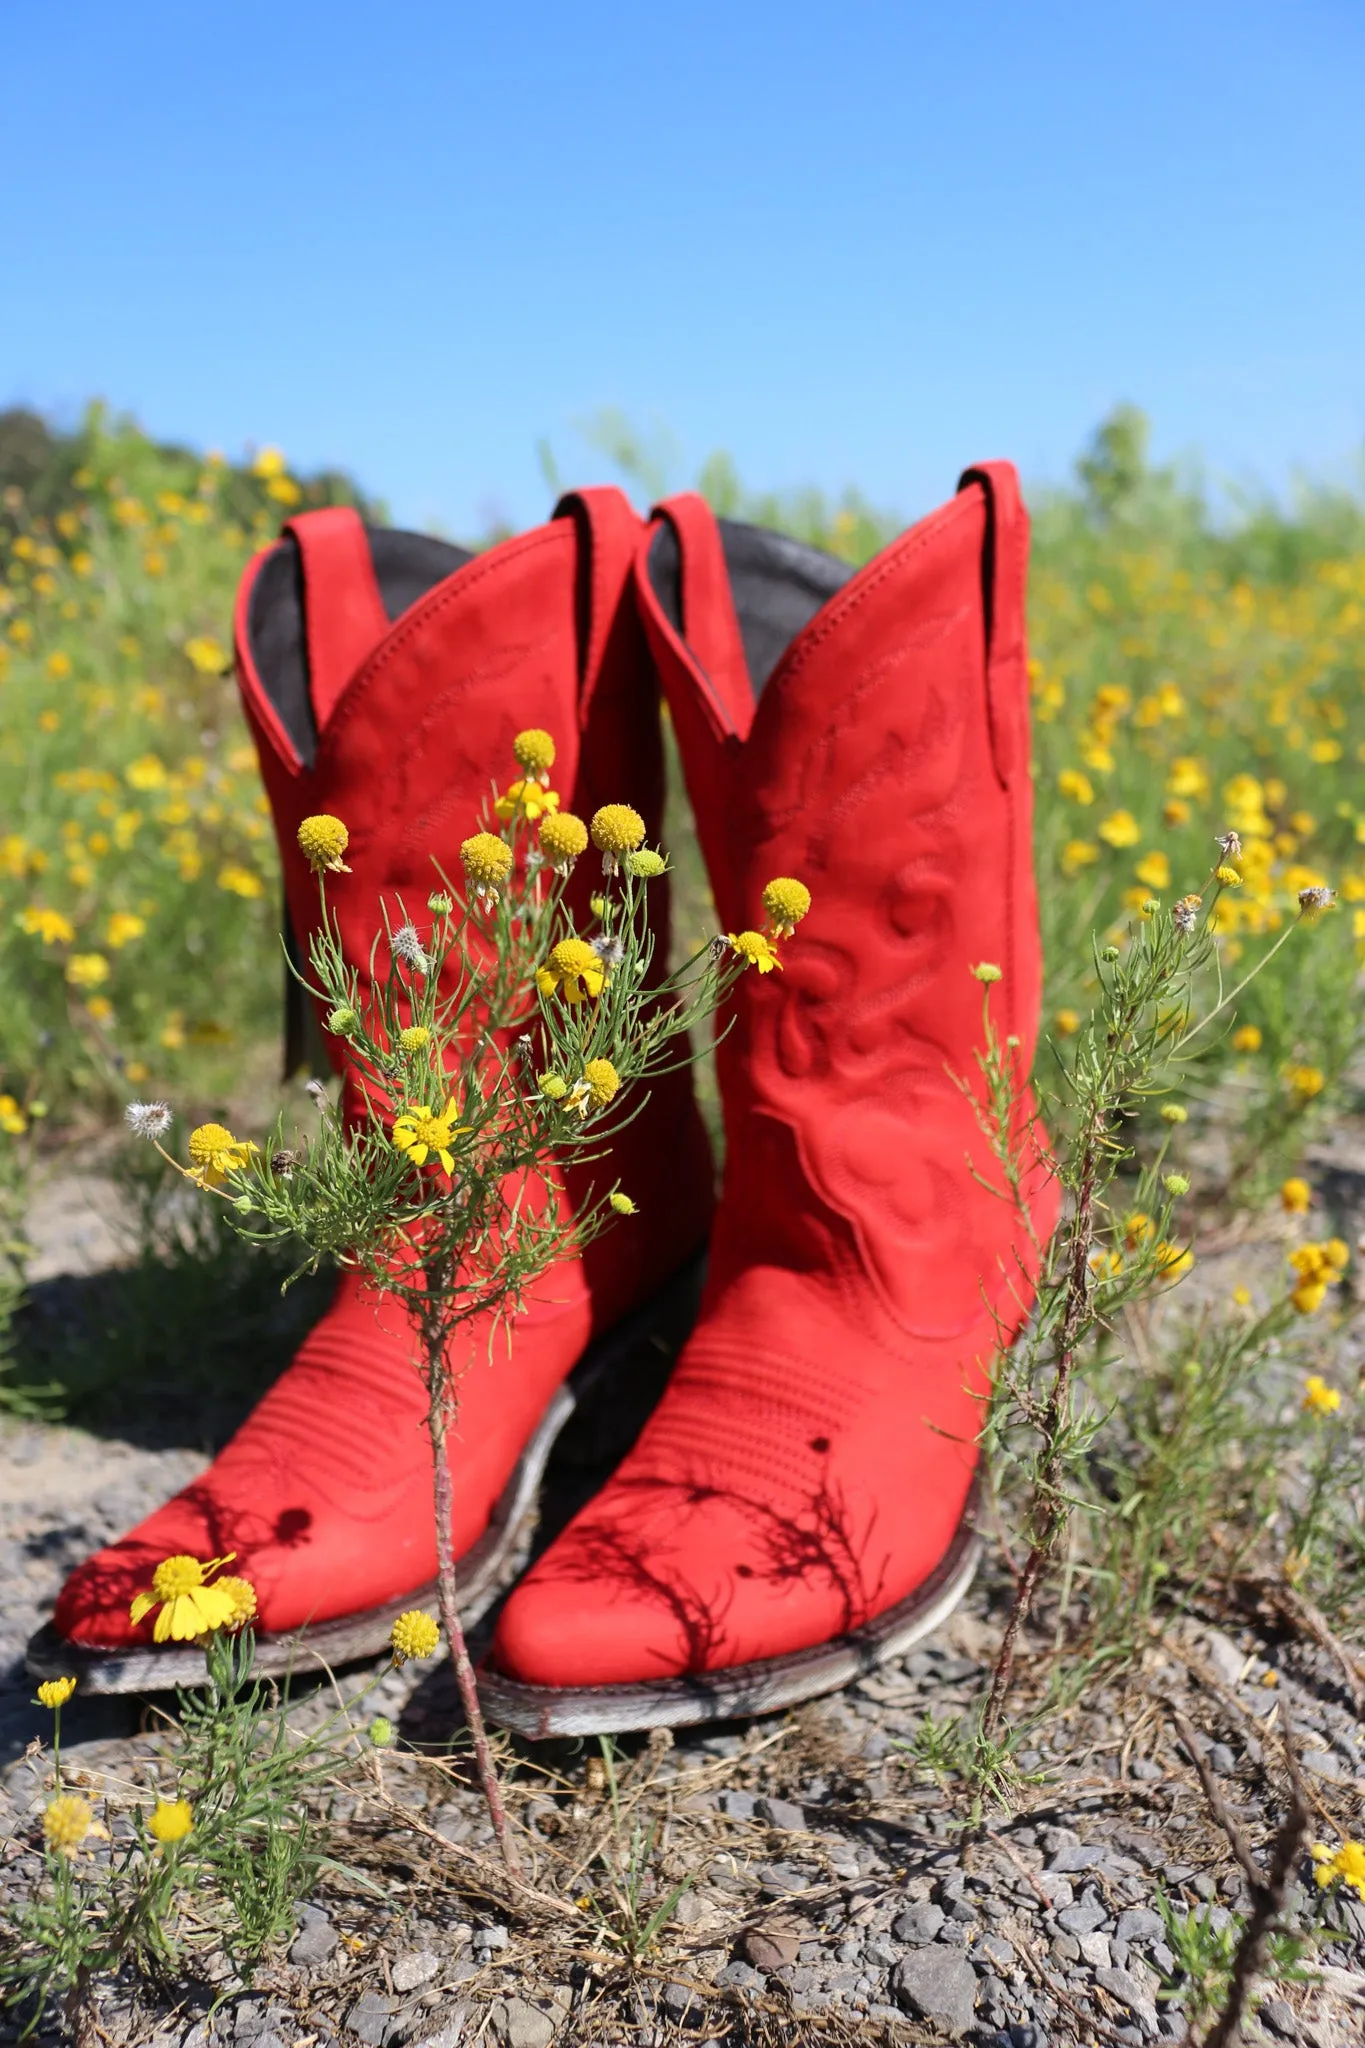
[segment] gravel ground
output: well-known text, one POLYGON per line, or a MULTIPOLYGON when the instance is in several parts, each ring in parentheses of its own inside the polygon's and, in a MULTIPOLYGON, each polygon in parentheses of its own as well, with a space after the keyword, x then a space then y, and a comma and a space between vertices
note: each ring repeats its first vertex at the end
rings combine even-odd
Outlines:
MULTIPOLYGON (((1330 1650, 1263 1617, 1182 1623, 1120 1688, 1093 1690, 1020 1760, 1037 1777, 1015 1809, 964 1840, 964 1798, 951 1773, 926 1770, 906 1750, 926 1714, 941 1722, 975 1698, 995 1647, 1004 1588, 987 1575, 937 1638, 845 1693, 775 1720, 625 1744, 621 1799, 643 1827, 657 1829, 646 1911, 684 1884, 660 1937, 635 1969, 612 1946, 612 1926, 574 1906, 590 1848, 613 1834, 597 1755, 568 1744, 524 1751, 511 1802, 540 1898, 506 1892, 490 1859, 483 1811, 448 1746, 458 1717, 445 1673, 389 1672, 364 1709, 388 1713, 422 1754, 391 1753, 331 1800, 342 1861, 377 1880, 382 1897, 335 1873, 304 1908, 291 1946, 241 1985, 222 1956, 160 2006, 131 1981, 100 1987, 98 2038, 112 2044, 405 2048, 549 2048, 549 2043, 839 2043, 963 2038, 995 2048, 1184 2039, 1189 2001, 1160 1901, 1181 1912, 1208 1909, 1215 1928, 1248 1907, 1248 1888, 1173 1727, 1172 1707, 1186 1714, 1232 1814, 1260 1850, 1275 1832, 1286 1797, 1276 1731, 1288 1713, 1301 1745, 1317 1834, 1365 1833, 1365 1732, 1346 1675, 1330 1650)), ((21 1893, 37 1878, 43 1762, 25 1751, 49 1726, 22 1671, 22 1649, 72 1562, 146 1512, 200 1469, 204 1453, 72 1429, 0 1424, 0 1892, 21 1893)), ((1290 1900, 1291 1918, 1315 1936, 1310 1980, 1269 1985, 1247 2038, 1341 2048, 1365 2038, 1365 1905, 1316 1893, 1304 1866, 1290 1900)), ((76 1698, 64 1717, 64 1765, 99 1794, 132 1791, 156 1748, 141 1703, 76 1698)))

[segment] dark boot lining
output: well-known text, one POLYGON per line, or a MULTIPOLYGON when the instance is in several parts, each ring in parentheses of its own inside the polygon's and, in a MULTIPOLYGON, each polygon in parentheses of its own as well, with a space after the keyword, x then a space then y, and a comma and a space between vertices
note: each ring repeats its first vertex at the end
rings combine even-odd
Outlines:
MULTIPOLYGON (((754 694, 759 695, 790 643, 856 572, 853 567, 818 549, 763 528, 722 518, 717 521, 754 694)), ((682 632, 679 545, 674 527, 664 519, 653 536, 648 555, 649 577, 660 604, 676 631, 682 632)))
MULTIPOLYGON (((303 583, 299 547, 291 535, 284 535, 263 563, 252 590, 248 626, 252 656, 264 689, 305 765, 311 767, 316 751, 316 728, 312 710, 307 664, 303 583)), ((384 609, 392 624, 430 589, 474 558, 470 551, 424 535, 393 529, 365 527, 384 609)))

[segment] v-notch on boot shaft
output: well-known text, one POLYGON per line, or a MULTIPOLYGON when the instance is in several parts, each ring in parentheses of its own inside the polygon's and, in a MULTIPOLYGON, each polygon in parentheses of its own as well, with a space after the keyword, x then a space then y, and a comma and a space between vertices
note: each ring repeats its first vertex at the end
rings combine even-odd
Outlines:
POLYGON ((637 597, 670 710, 723 929, 736 930, 769 876, 800 876, 815 902, 779 973, 746 976, 718 1058, 726 1137, 725 1181, 700 1317, 657 1410, 612 1480, 537 1562, 502 1611, 484 1689, 490 1712, 530 1734, 569 1733, 706 1719, 807 1697, 904 1648, 943 1618, 970 1581, 976 1447, 994 1355, 1027 1314, 1035 1245, 1052 1229, 1055 1198, 1038 1173, 1031 1224, 973 1177, 986 1146, 962 1083, 980 1088, 981 960, 1001 968, 996 1017, 1027 1074, 1036 1034, 1040 969, 1032 864, 1023 601, 1027 527, 1012 469, 996 464, 968 473, 956 498, 851 576, 809 552, 724 527, 691 495, 661 505, 636 559, 637 597))

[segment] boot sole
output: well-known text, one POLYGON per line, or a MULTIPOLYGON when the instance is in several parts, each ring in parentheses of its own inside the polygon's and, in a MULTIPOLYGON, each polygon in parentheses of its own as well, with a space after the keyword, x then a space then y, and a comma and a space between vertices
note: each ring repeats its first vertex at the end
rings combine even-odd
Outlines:
MULTIPOLYGON (((642 1305, 592 1344, 550 1400, 505 1485, 484 1532, 455 1565, 461 1618, 466 1629, 474 1626, 523 1568, 538 1518, 540 1486, 555 1442, 586 1402, 602 1392, 640 1346, 661 1330, 687 1330, 695 1317, 705 1265, 704 1250, 694 1255, 642 1305)), ((69 1642, 49 1622, 36 1632, 26 1646, 25 1669, 36 1680, 75 1674, 84 1693, 118 1694, 201 1688, 208 1682, 203 1652, 194 1646, 102 1650, 69 1642)), ((393 1620, 408 1608, 437 1602, 435 1580, 374 1609, 282 1634, 258 1634, 254 1668, 263 1675, 282 1676, 316 1665, 334 1668, 372 1658, 387 1649, 393 1620)))
POLYGON ((591 1687, 552 1688, 522 1684, 484 1666, 477 1674, 480 1698, 489 1718, 531 1740, 680 1727, 775 1712, 839 1689, 904 1653, 939 1628, 968 1592, 983 1549, 973 1523, 978 1491, 974 1488, 949 1550, 931 1575, 917 1591, 865 1626, 812 1648, 695 1677, 591 1687))

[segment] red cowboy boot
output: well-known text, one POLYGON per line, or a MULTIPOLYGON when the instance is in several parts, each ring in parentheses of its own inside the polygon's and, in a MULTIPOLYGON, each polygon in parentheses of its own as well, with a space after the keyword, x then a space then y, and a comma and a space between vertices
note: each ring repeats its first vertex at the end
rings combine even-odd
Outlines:
MULTIPOLYGON (((474 830, 495 776, 513 773, 512 735, 539 725, 556 739, 555 783, 582 816, 608 801, 632 802, 657 839, 663 792, 656 691, 634 604, 630 574, 641 523, 616 491, 590 491, 563 501, 551 523, 474 558, 418 536, 367 530, 345 509, 302 515, 245 572, 236 612, 239 675, 279 838, 291 928, 303 939, 317 925, 317 887, 295 841, 303 817, 331 811, 349 826, 349 872, 328 887, 349 964, 366 979, 382 901, 423 911, 440 866, 458 876, 460 841, 474 830)), ((398 1303, 377 1301, 349 1274, 290 1366, 201 1479, 70 1578, 29 1661, 71 1668, 73 1648, 86 1652, 86 1683, 111 1689, 193 1680, 201 1657, 150 1648, 149 1629, 130 1626, 128 1602, 165 1555, 235 1556, 234 1569, 255 1585, 266 1666, 293 1654, 283 1638, 308 1623, 310 1643, 332 1658, 382 1647, 393 1612, 422 1595, 435 1574, 431 1462, 413 1337, 398 1303)), ((472 1612, 492 1598, 556 1433, 574 1406, 562 1382, 591 1345, 599 1376, 705 1238, 712 1204, 710 1155, 684 1070, 663 1078, 606 1159, 569 1173, 564 1201, 584 1200, 589 1180, 617 1179, 639 1204, 628 1249, 610 1237, 546 1275, 516 1325, 513 1349, 488 1365, 488 1332, 475 1323, 459 1339, 468 1356, 452 1460, 461 1587, 472 1612)), ((594 884, 584 861, 572 887, 586 898, 594 884)), ((325 1041, 340 1071, 344 1050, 333 1036, 325 1041)))
POLYGON ((733 934, 761 923, 763 887, 776 876, 806 882, 814 903, 772 972, 746 972, 719 1056, 727 1166, 700 1318, 657 1409, 614 1477, 517 1586, 501 1616, 482 1688, 491 1713, 530 1735, 698 1721, 790 1703, 907 1649, 963 1597, 977 1558, 972 1513, 978 1435, 993 1357, 1026 1316, 1039 1242, 1055 1223, 1056 1197, 1033 1153, 1027 1217, 973 1177, 992 1163, 963 1081, 979 1098, 983 960, 1003 970, 990 1010, 1027 1075, 1035 1040, 1041 976, 1031 855, 1024 599, 1027 521, 1008 465, 968 471, 958 496, 855 573, 805 547, 716 521, 696 496, 664 504, 638 558, 638 599, 669 703, 722 924, 733 934))

